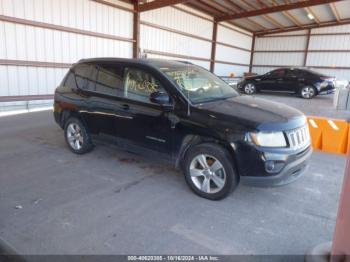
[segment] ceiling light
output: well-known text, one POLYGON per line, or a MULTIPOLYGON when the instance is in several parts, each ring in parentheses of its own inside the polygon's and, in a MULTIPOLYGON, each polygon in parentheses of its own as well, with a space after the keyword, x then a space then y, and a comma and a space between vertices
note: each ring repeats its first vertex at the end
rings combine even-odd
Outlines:
POLYGON ((314 20, 314 16, 310 13, 308 13, 307 16, 310 20, 314 20))

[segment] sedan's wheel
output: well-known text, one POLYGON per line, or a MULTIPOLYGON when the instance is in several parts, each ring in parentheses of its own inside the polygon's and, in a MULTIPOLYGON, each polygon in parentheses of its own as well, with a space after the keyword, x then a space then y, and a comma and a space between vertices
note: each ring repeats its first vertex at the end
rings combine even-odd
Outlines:
POLYGON ((244 87, 244 93, 248 95, 252 95, 252 94, 256 93, 256 88, 254 84, 252 83, 247 83, 244 87))
POLYGON ((314 87, 310 86, 306 86, 302 88, 300 92, 302 98, 309 99, 313 98, 316 94, 316 89, 314 87))
POLYGON ((187 183, 195 193, 205 198, 216 200, 226 197, 238 184, 238 177, 232 164, 232 158, 228 152, 223 148, 214 144, 204 144, 192 147, 186 155, 185 162, 185 174, 187 183))
POLYGON ((85 153, 91 150, 92 149, 92 145, 91 138, 85 127, 81 121, 78 119, 73 117, 68 119, 65 126, 65 135, 66 141, 69 147, 74 153, 81 154, 85 153))

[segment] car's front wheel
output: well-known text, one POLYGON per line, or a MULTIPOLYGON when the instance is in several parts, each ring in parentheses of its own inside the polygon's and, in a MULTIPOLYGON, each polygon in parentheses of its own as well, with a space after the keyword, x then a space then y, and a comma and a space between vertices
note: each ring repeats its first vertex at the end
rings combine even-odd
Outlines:
POLYGON ((252 95, 252 94, 256 93, 256 88, 254 84, 252 83, 247 83, 244 87, 244 93, 248 95, 252 95))
POLYGON ((311 86, 305 86, 300 90, 300 94, 302 98, 306 99, 310 99, 314 97, 317 93, 315 88, 311 86))
POLYGON ((72 151, 77 154, 83 154, 90 151, 93 147, 90 134, 88 132, 82 121, 77 118, 73 117, 70 117, 65 124, 65 136, 66 142, 70 149, 72 151))
POLYGON ((234 168, 232 158, 228 151, 224 148, 215 144, 205 143, 207 144, 201 144, 190 148, 185 157, 184 164, 186 182, 196 194, 202 197, 213 200, 218 200, 224 198, 236 188, 239 180, 234 168))

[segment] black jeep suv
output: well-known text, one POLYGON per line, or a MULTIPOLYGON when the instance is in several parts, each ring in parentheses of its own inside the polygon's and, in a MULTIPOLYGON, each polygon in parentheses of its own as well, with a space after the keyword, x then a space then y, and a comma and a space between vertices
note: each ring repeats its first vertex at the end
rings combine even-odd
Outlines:
POLYGON ((221 199, 235 189, 241 179, 255 184, 280 185, 288 183, 299 177, 305 169, 311 152, 309 133, 305 116, 291 107, 252 97, 241 96, 223 81, 203 68, 184 62, 146 59, 142 60, 106 58, 81 60, 72 66, 55 93, 54 110, 55 121, 63 128, 67 144, 74 153, 81 154, 90 151, 93 147, 93 138, 99 134, 114 141, 140 151, 164 156, 177 166, 183 169, 187 183, 194 192, 203 197, 210 199, 221 199))

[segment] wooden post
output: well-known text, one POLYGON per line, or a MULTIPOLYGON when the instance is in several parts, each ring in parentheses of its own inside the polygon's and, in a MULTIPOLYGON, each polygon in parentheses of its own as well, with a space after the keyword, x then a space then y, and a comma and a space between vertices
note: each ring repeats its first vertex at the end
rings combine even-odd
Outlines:
POLYGON ((213 25, 212 42, 211 56, 210 67, 210 72, 214 73, 215 66, 216 52, 216 48, 217 34, 217 30, 218 24, 216 20, 214 20, 213 25))
POLYGON ((311 29, 308 29, 307 37, 306 41, 306 45, 304 53, 304 57, 303 66, 305 67, 307 63, 307 59, 309 47, 309 45, 311 34, 311 29))
POLYGON ((133 24, 133 41, 134 39, 133 46, 133 58, 139 58, 140 42, 140 17, 139 6, 139 2, 138 0, 134 0, 134 5, 133 24))
POLYGON ((349 151, 343 182, 342 190, 340 198, 337 217, 332 249, 331 253, 332 261, 350 261, 350 153, 349 151), (344 256, 348 256, 346 260, 344 256), (345 260, 341 260, 342 257, 345 260))
POLYGON ((251 49, 250 60, 249 69, 249 73, 252 73, 253 61, 255 46, 255 40, 256 36, 257 35, 253 34, 252 43, 251 49))

